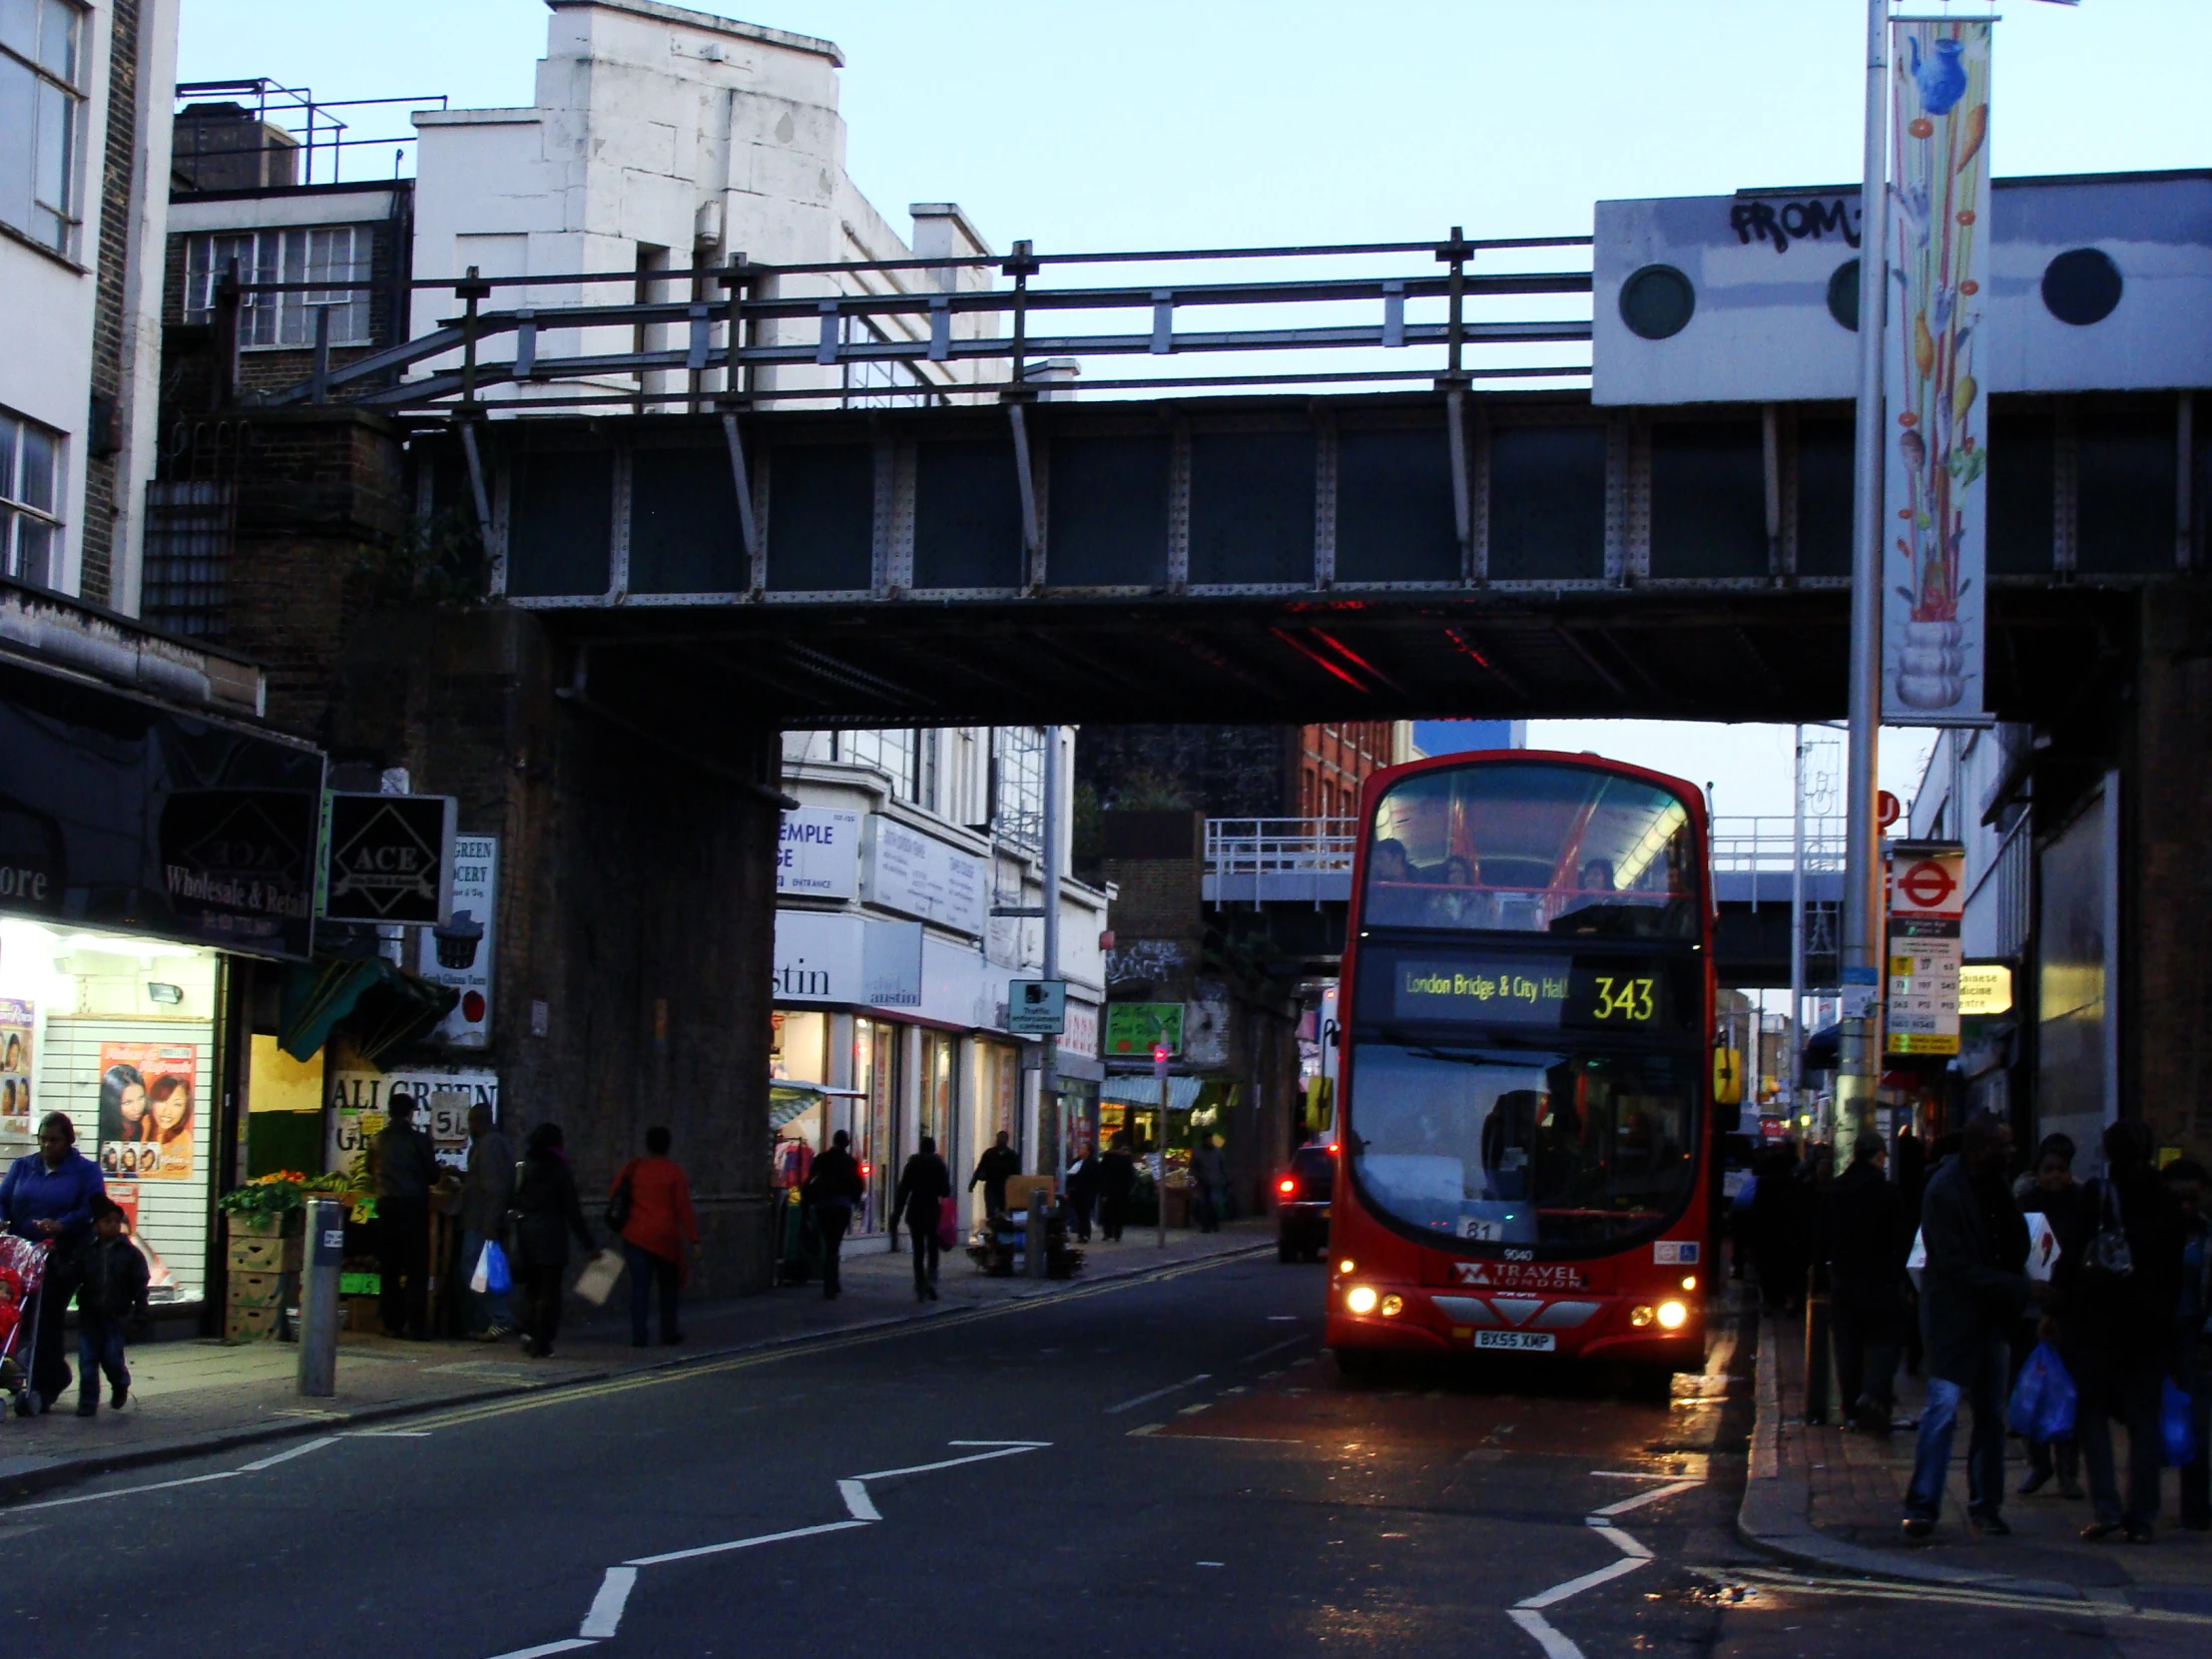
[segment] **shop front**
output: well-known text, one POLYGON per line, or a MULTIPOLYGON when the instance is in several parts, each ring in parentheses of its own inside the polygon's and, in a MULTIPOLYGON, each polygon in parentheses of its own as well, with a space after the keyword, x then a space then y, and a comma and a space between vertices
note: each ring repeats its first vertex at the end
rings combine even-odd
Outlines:
POLYGON ((223 1271, 214 1200, 236 1180, 246 1001, 258 974, 308 957, 322 759, 317 750, 227 720, 11 659, 0 664, 0 1159, 30 1153, 45 1114, 65 1112, 148 1258, 155 1305, 204 1308, 223 1271))

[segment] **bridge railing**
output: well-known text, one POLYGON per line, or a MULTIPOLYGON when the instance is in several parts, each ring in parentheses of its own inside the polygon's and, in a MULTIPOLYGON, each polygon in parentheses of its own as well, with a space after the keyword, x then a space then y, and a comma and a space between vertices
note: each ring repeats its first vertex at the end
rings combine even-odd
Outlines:
MULTIPOLYGON (((268 405, 342 400, 388 409, 473 409, 495 391, 501 409, 608 405, 721 411, 793 400, 851 400, 849 377, 798 371, 867 367, 909 379, 869 380, 865 399, 1021 399, 1064 392, 1089 359, 1261 357, 1255 369, 1199 368, 1078 381, 1083 391, 1214 390, 1309 384, 1424 384, 1461 391, 1479 379, 1587 383, 1591 277, 1583 252, 1553 270, 1516 269, 1560 251, 1588 251, 1590 237, 1467 240, 1456 227, 1446 241, 1051 255, 1020 241, 1009 256, 777 265, 747 262, 684 271, 553 273, 411 280, 411 296, 450 294, 454 312, 421 334, 333 367, 319 340, 310 378, 257 398, 268 405), (1217 266, 1216 279, 1175 281, 1171 268, 1217 266), (1297 276, 1252 277, 1254 264, 1298 267, 1297 276), (619 295, 589 303, 581 295, 611 285, 619 295), (1104 282, 1071 278, 1119 267, 1104 282), (1525 361, 1500 349, 1542 347, 1525 361), (574 291, 576 303, 536 302, 574 291), (1047 273, 1072 279, 1034 286, 1047 273)), ((320 307, 342 283, 243 282, 234 267, 215 286, 218 340, 236 340, 238 308, 262 294, 309 293, 320 307)))
POLYGON ((1211 876, 1349 874, 1357 844, 1357 821, 1345 819, 1209 819, 1205 828, 1205 873, 1211 876))
MULTIPOLYGON (((1712 822, 1712 870, 1717 874, 1790 872, 1796 860, 1793 818, 1787 815, 1763 816, 1716 816, 1712 822)), ((1810 872, 1841 871, 1845 866, 1847 819, 1840 817, 1808 817, 1805 822, 1805 868, 1810 872)))

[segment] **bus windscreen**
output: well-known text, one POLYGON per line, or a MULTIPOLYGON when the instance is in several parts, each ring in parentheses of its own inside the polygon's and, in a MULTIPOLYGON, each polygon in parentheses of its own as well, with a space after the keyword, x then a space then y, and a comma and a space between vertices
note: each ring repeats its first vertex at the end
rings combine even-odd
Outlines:
POLYGON ((1698 936, 1701 890, 1689 809, 1675 794, 1652 784, 1606 772, 1529 761, 1494 763, 1417 772, 1391 787, 1378 805, 1369 832, 1363 925, 1546 933, 1563 936, 1686 939, 1698 936))

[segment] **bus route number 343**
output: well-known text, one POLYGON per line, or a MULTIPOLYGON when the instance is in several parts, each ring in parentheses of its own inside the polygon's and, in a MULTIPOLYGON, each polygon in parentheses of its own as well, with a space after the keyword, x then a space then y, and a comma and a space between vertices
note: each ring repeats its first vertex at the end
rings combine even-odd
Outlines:
POLYGON ((1619 1020, 1632 1023, 1649 1023, 1654 1017, 1653 978, 1649 976, 1625 977, 1594 975, 1594 1017, 1599 1020, 1619 1020))

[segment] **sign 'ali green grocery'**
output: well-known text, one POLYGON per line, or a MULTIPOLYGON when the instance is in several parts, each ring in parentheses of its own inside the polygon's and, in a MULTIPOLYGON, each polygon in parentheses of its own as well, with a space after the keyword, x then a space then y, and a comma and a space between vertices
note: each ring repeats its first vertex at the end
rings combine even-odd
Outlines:
POLYGON ((1183 1042, 1184 1008, 1181 1003, 1113 1003, 1107 1007, 1105 1051, 1108 1058, 1150 1059, 1156 1044, 1165 1043, 1171 1057, 1180 1054, 1183 1042))

